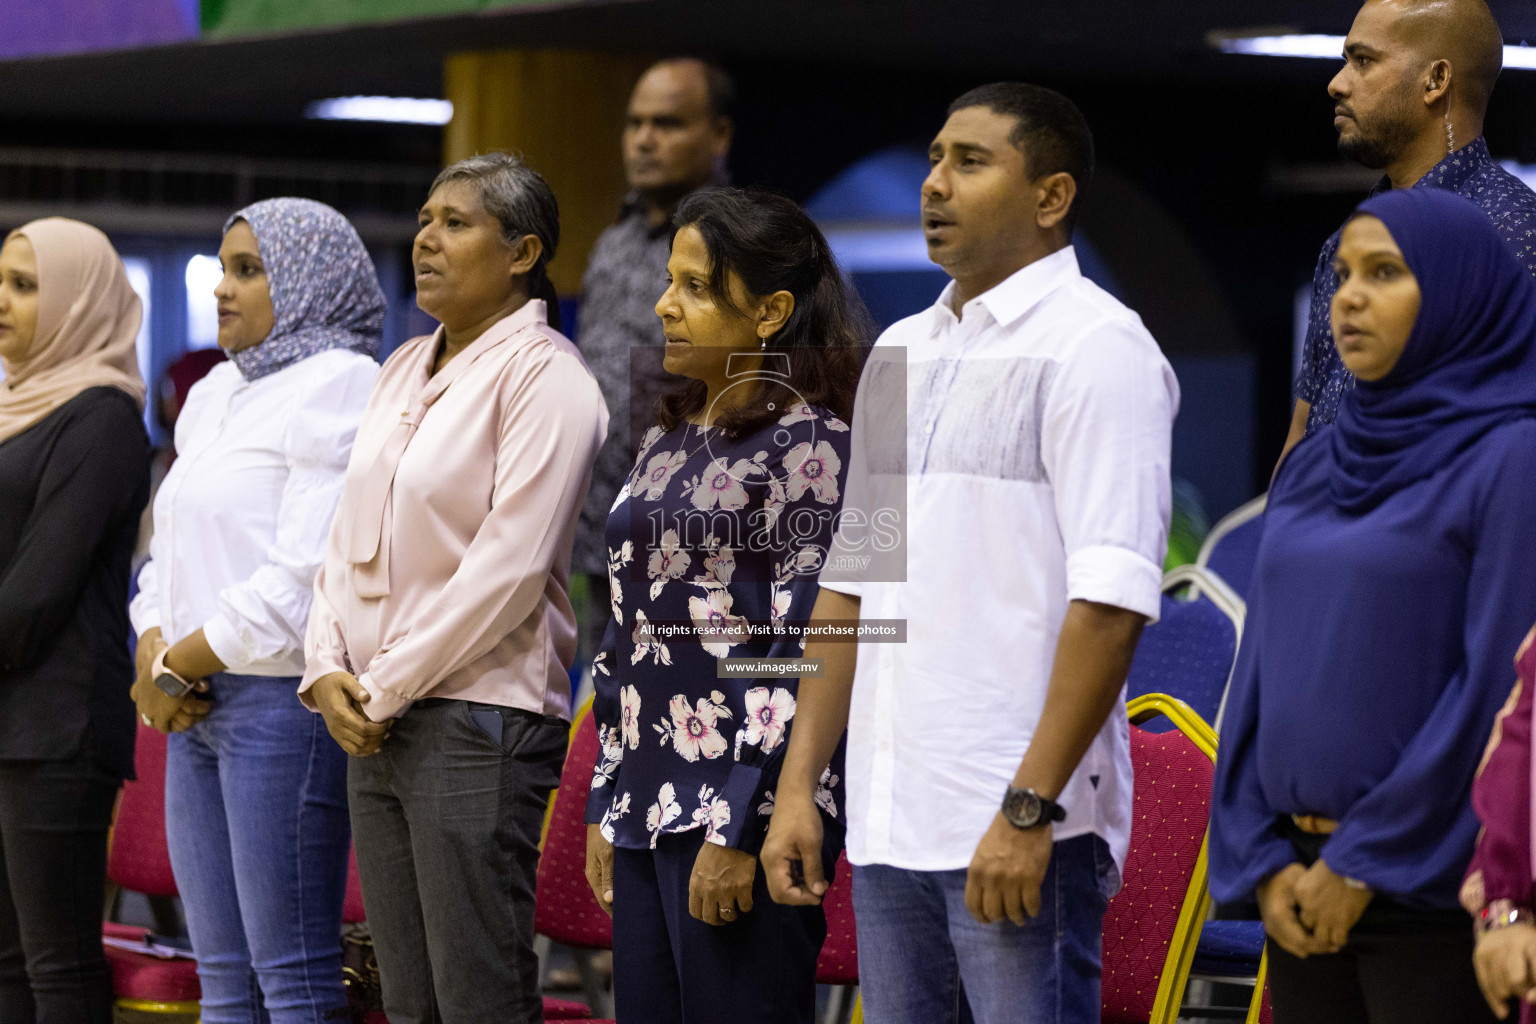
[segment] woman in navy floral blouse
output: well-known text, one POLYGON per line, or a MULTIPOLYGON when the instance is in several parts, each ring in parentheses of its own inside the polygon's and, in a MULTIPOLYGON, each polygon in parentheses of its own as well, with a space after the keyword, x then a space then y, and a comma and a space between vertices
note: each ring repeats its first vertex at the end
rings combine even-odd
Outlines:
MULTIPOLYGON (((667 341, 664 367, 690 383, 658 403, 658 424, 646 434, 628 484, 619 494, 606 525, 612 616, 594 666, 595 713, 603 746, 588 804, 588 878, 600 902, 613 914, 616 1012, 624 1022, 812 1021, 815 963, 827 927, 820 907, 781 907, 770 900, 757 861, 796 699, 798 677, 719 677, 721 659, 798 658, 840 502, 848 450, 847 425, 869 323, 862 304, 846 285, 820 231, 794 203, 774 194, 710 188, 688 197, 678 212, 665 292, 656 305, 667 341)), ((830 871, 841 843, 841 753, 823 780, 820 802, 827 824, 826 868, 830 871)))

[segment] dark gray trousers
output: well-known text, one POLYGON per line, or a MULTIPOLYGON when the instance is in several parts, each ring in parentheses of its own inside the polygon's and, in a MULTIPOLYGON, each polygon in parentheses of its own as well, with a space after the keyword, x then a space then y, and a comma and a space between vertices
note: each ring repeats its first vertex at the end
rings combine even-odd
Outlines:
POLYGON ((392 1024, 539 1024, 543 1020, 537 961, 533 948, 534 893, 540 831, 550 791, 558 784, 569 728, 558 718, 450 699, 420 700, 396 723, 378 755, 349 759, 348 787, 352 828, 367 915, 381 974, 384 1010, 392 1024))

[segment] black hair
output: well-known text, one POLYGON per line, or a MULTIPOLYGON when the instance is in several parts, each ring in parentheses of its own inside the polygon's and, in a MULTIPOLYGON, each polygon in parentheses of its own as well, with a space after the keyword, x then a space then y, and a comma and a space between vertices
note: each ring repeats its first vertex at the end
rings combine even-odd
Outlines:
MULTIPOLYGON (((763 375, 750 401, 727 408, 714 423, 728 436, 741 437, 780 417, 787 408, 801 400, 824 407, 840 418, 849 419, 865 349, 873 337, 873 323, 862 301, 843 276, 821 231, 798 205, 786 197, 765 190, 713 187, 696 191, 683 200, 674 218, 674 228, 693 227, 700 235, 710 258, 709 294, 722 307, 745 316, 730 295, 729 276, 734 273, 749 294, 763 297, 782 290, 792 294, 796 303, 784 326, 766 341, 766 352, 781 351, 787 360, 788 380, 763 375)), ((657 402, 657 420, 666 431, 704 408, 708 388, 694 379, 657 402)))
POLYGON ((547 274, 547 265, 555 256, 560 237, 558 202, 547 181, 518 155, 497 151, 460 160, 441 171, 431 184, 429 195, 448 182, 463 181, 475 185, 485 208, 499 223, 503 240, 508 246, 515 246, 524 235, 532 234, 542 242, 542 255, 526 277, 529 295, 546 301, 548 325, 557 331, 561 328, 558 295, 547 274))
POLYGON ((986 107, 996 114, 1013 117, 1017 123, 1008 140, 1024 154, 1027 174, 1033 179, 1064 172, 1072 176, 1078 191, 1062 223, 1069 237, 1075 226, 1091 182, 1094 166, 1094 143, 1088 124, 1078 107, 1064 95, 1048 88, 1017 82, 1000 82, 977 87, 960 96, 948 107, 948 116, 969 107, 986 107))

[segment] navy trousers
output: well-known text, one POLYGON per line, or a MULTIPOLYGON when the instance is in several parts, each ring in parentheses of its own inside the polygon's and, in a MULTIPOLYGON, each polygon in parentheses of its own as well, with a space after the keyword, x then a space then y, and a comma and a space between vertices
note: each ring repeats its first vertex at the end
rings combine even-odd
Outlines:
POLYGON ((614 982, 616 1017, 625 1024, 810 1024, 814 1021, 816 960, 827 931, 821 907, 788 907, 773 903, 759 864, 753 888, 753 910, 722 926, 711 926, 689 916, 689 879, 703 840, 703 828, 661 837, 655 850, 614 849, 614 982))

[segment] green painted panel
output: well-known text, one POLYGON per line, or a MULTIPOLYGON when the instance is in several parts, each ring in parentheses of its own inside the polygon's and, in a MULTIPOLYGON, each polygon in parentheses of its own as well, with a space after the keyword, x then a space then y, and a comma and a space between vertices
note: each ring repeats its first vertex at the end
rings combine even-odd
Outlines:
MULTIPOLYGON (((507 8, 560 6, 558 0, 470 0, 200 0, 201 27, 205 36, 214 37, 293 31, 314 28, 466 13, 507 8)), ((583 0, 567 0, 573 4, 583 0)))

